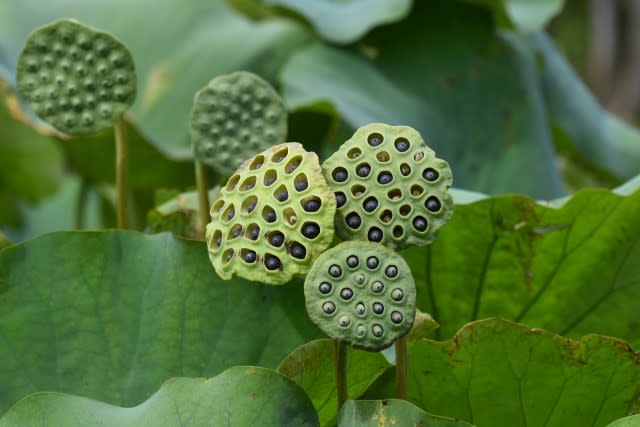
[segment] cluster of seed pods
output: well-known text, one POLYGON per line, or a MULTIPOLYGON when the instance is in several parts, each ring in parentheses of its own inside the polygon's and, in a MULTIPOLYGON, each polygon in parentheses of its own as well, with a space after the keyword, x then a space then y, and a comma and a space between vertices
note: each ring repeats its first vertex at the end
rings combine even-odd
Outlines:
POLYGON ((133 102, 136 95, 136 77, 133 59, 127 48, 112 36, 71 20, 60 20, 39 28, 30 34, 19 58, 17 66, 17 85, 20 92, 30 104, 37 115, 60 131, 70 135, 83 135, 96 133, 119 122, 126 111, 133 102))
POLYGON ((347 342, 357 348, 372 351, 378 351, 388 347, 409 331, 414 322, 416 292, 414 280, 407 264, 399 254, 379 244, 359 241, 342 243, 322 254, 314 264, 305 281, 305 297, 307 310, 311 319, 328 335, 335 339, 347 342))
POLYGON ((329 185, 335 192, 337 202, 336 233, 344 240, 365 240, 381 243, 391 248, 400 249, 413 245, 424 245, 433 241, 440 227, 446 223, 452 214, 453 202, 448 190, 452 183, 452 174, 446 161, 436 158, 434 152, 427 146, 418 132, 408 126, 392 126, 376 123, 363 126, 331 156, 323 164, 323 172, 329 185))
POLYGON ((333 224, 336 207, 335 197, 322 176, 318 159, 315 153, 307 152, 299 143, 287 143, 274 146, 251 158, 241 165, 220 191, 220 196, 213 204, 211 210, 211 221, 208 225, 206 235, 210 259, 219 276, 227 280, 235 274, 244 278, 274 285, 287 283, 293 276, 306 274, 317 256, 329 246, 334 234, 333 224))
POLYGON ((283 100, 268 83, 253 73, 240 71, 214 78, 209 84, 196 93, 190 124, 195 157, 203 163, 213 168, 222 175, 229 175, 246 159, 271 146, 285 141, 287 129, 287 112, 283 100))

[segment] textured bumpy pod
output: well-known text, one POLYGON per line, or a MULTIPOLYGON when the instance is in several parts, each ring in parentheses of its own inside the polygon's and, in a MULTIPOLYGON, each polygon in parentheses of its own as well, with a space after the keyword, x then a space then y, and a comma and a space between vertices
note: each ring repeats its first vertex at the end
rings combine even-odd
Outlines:
POLYGON ((316 257, 328 247, 334 236, 335 197, 322 176, 317 154, 305 151, 299 143, 284 143, 270 148, 244 162, 230 178, 211 208, 211 222, 207 225, 206 237, 210 259, 218 275, 227 280, 235 274, 241 277, 273 285, 285 284, 295 275, 303 275, 307 273, 316 257))
POLYGON ((392 126, 376 123, 363 126, 331 156, 322 165, 324 175, 329 185, 334 191, 337 199, 336 234, 344 240, 365 240, 381 243, 393 249, 402 249, 412 245, 424 245, 433 242, 440 227, 446 223, 452 214, 453 202, 448 190, 452 183, 452 173, 446 161, 436 158, 434 152, 427 146, 418 132, 408 126, 392 126))
POLYGON ((344 242, 325 252, 318 258, 306 278, 304 290, 307 310, 311 320, 333 339, 346 342, 357 348, 372 351, 378 351, 388 347, 396 340, 408 333, 414 321, 416 294, 415 283, 407 264, 399 254, 377 243, 357 242, 344 242))
POLYGON ((80 135, 93 134, 118 123, 136 97, 136 77, 134 63, 129 51, 122 43, 109 34, 101 32, 72 20, 59 20, 37 29, 30 34, 18 60, 17 69, 17 86, 20 93, 30 104, 37 115, 60 131, 70 135, 80 135))
POLYGON ((265 81, 253 73, 240 71, 226 75, 218 76, 196 94, 190 120, 191 134, 196 158, 223 175, 230 175, 238 167, 242 160, 254 155, 272 145, 286 141, 287 123, 287 114, 284 102, 275 90, 265 81))

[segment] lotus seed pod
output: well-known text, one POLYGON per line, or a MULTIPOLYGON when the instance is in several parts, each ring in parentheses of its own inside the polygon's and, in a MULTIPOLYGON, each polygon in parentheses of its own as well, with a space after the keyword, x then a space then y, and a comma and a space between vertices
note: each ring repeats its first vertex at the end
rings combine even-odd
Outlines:
POLYGON ((402 249, 412 245, 420 246, 431 243, 435 238, 439 229, 449 220, 453 211, 453 202, 448 190, 452 183, 452 174, 447 162, 435 157, 435 153, 428 147, 418 132, 408 126, 392 126, 376 123, 363 126, 331 156, 322 165, 325 177, 329 185, 335 192, 338 207, 335 226, 337 235, 344 240, 365 240, 381 243, 393 249, 402 249))
POLYGON ((237 168, 242 160, 253 156, 271 146, 285 141, 287 129, 287 112, 283 100, 268 83, 253 73, 241 71, 226 75, 218 76, 196 94, 192 111, 190 125, 195 157, 227 177, 237 168))
POLYGON ((70 135, 81 135, 94 134, 119 122, 136 97, 136 77, 134 63, 130 53, 123 43, 108 34, 83 25, 73 20, 62 19, 39 28, 30 34, 18 60, 17 69, 17 86, 20 93, 29 103, 39 117, 60 131, 70 135))
POLYGON ((303 275, 307 273, 316 257, 328 247, 334 236, 335 197, 323 178, 317 154, 305 151, 299 143, 284 143, 270 148, 244 162, 221 189, 219 198, 212 205, 211 214, 212 220, 207 227, 206 237, 210 259, 218 275, 225 280, 236 274, 241 277, 273 285, 285 284, 295 275, 303 275))
POLYGON ((317 259, 306 278, 304 290, 307 310, 311 320, 333 339, 347 342, 357 348, 372 351, 378 351, 388 347, 396 340, 408 333, 413 324, 416 310, 416 294, 415 283, 408 265, 400 255, 380 244, 362 241, 344 242, 325 252, 317 259))

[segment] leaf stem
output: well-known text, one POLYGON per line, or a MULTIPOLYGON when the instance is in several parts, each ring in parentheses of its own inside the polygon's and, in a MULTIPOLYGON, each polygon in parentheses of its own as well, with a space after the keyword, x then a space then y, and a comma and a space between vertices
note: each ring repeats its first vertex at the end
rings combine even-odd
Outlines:
POLYGON ((125 122, 122 119, 115 127, 116 164, 116 200, 117 222, 118 228, 127 229, 128 217, 128 166, 127 143, 127 131, 125 122))
POLYGON ((395 342, 396 360, 396 398, 407 400, 408 392, 408 382, 407 378, 408 374, 408 360, 407 339, 405 335, 395 342))
POLYGON ((336 383, 338 406, 338 413, 347 399, 348 401, 347 376, 348 343, 337 340, 333 340, 334 359, 335 363, 336 383))
POLYGON ((199 204, 199 229, 203 236, 205 232, 207 224, 209 223, 211 219, 209 213, 210 208, 208 179, 208 175, 206 167, 200 160, 196 159, 195 162, 195 173, 199 204))

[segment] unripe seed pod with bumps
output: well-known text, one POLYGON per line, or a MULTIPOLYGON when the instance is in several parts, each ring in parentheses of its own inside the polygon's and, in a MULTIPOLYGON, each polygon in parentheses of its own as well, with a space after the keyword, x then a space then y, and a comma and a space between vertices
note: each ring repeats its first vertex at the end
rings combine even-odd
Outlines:
POLYGON ((224 279, 229 279, 235 274, 241 277, 273 285, 285 284, 294 276, 306 274, 317 256, 327 248, 333 239, 336 204, 334 195, 324 180, 317 156, 307 151, 298 143, 285 143, 270 148, 244 162, 230 178, 211 208, 211 222, 207 227, 206 237, 210 259, 218 275, 224 279))
POLYGON ((354 241, 342 243, 322 254, 313 265, 305 281, 305 300, 308 313, 313 322, 332 338, 340 341, 344 341, 355 347, 371 351, 378 351, 388 347, 396 340, 409 332, 414 321, 416 296, 415 283, 408 265, 399 254, 379 244, 368 242, 354 241))
POLYGON ((271 146, 285 141, 287 129, 287 113, 284 102, 271 85, 253 73, 242 71, 215 77, 209 84, 196 93, 192 110, 190 124, 195 157, 206 165, 210 166, 223 175, 230 175, 244 159, 251 157, 271 146))
POLYGON ((322 165, 324 174, 330 187, 334 190, 337 202, 336 234, 344 240, 366 240, 380 243, 395 249, 402 249, 412 245, 421 246, 432 242, 440 229, 452 215, 453 203, 448 190, 452 183, 452 173, 446 161, 436 158, 434 152, 428 148, 417 131, 407 126, 392 126, 375 123, 362 127, 331 156, 322 165))
POLYGON ((29 36, 18 60, 16 81, 19 92, 30 104, 37 115, 58 130, 70 135, 94 134, 119 122, 136 97, 136 77, 134 63, 130 53, 124 44, 111 35, 83 25, 73 20, 63 19, 36 29, 29 36))

